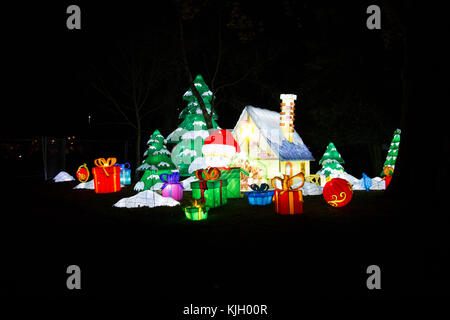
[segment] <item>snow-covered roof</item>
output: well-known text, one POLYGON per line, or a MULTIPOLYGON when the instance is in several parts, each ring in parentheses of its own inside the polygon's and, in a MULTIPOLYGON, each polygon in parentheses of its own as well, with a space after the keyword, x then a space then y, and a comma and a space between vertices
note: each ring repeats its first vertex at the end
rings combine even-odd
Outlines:
POLYGON ((280 128, 280 113, 273 111, 250 106, 246 106, 243 111, 233 131, 236 130, 240 122, 244 119, 247 113, 252 118, 262 135, 267 141, 274 153, 278 156, 281 161, 294 160, 315 160, 308 148, 303 142, 299 134, 294 130, 292 143, 286 140, 280 128))

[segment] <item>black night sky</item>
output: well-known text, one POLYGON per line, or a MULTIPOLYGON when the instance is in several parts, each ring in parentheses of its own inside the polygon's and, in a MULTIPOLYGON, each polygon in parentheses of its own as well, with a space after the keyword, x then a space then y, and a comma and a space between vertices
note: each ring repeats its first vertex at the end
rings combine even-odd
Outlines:
POLYGON ((11 137, 31 137, 44 135, 57 137, 74 136, 81 138, 128 139, 135 145, 136 133, 114 109, 110 101, 93 87, 102 84, 113 93, 115 99, 123 99, 127 84, 123 74, 128 72, 126 61, 135 60, 140 71, 152 76, 151 92, 144 108, 152 110, 142 122, 143 141, 157 128, 166 136, 179 124, 178 114, 186 104, 181 98, 190 83, 182 64, 179 27, 180 14, 184 32, 184 44, 191 75, 201 74, 216 95, 216 109, 221 127, 232 129, 246 104, 279 111, 279 94, 284 93, 298 94, 295 127, 316 158, 320 156, 328 142, 333 141, 347 157, 351 169, 376 175, 393 132, 401 124, 401 80, 404 56, 403 29, 405 22, 403 4, 388 4, 382 30, 369 30, 366 25, 368 2, 333 5, 308 1, 255 2, 251 1, 182 1, 178 7, 169 1, 148 6, 82 3, 82 30, 68 30, 65 24, 67 3, 56 5, 40 5, 34 10, 21 11, 21 18, 26 24, 15 22, 16 33, 9 35, 14 46, 22 48, 13 54, 22 61, 15 66, 14 82, 20 84, 15 101, 26 100, 31 105, 24 115, 22 107, 8 108, 9 118, 20 118, 20 126, 3 127, 5 135, 11 137), (21 93, 23 86, 27 86, 27 94, 21 93))
MULTIPOLYGON (((141 119, 141 151, 151 133, 158 128, 165 137, 179 125, 178 113, 188 104, 181 97, 189 89, 189 75, 201 74, 216 97, 215 109, 220 127, 230 129, 234 127, 244 107, 248 105, 279 111, 281 93, 297 93, 295 128, 316 159, 311 171, 319 170, 318 161, 331 140, 346 161, 345 169, 359 178, 364 171, 371 177, 379 176, 394 129, 402 129, 401 151, 389 198, 410 209, 417 225, 425 212, 437 218, 444 198, 448 174, 448 118, 443 116, 448 104, 448 82, 444 68, 449 55, 440 47, 446 43, 444 8, 422 1, 300 1, 182 0, 150 2, 103 2, 83 1, 54 3, 9 4, 3 12, 3 50, 7 82, 6 97, 2 103, 1 146, 12 146, 19 141, 42 137, 63 138, 74 135, 79 140, 111 141, 110 145, 128 143, 128 162, 135 164, 137 132, 115 108, 113 102, 98 88, 108 90, 113 100, 125 106, 132 105, 130 73, 134 70, 140 86, 149 85, 149 95, 144 104, 145 118, 141 119), (368 30, 366 8, 373 3, 382 7, 382 30, 368 30), (66 7, 76 3, 81 9, 81 30, 68 30, 66 7), (410 202, 411 194, 421 189, 420 208, 410 202)), ((17 160, 18 151, 2 155, 3 164, 11 168, 6 176, 12 177, 25 168, 41 169, 41 155, 30 155, 28 159, 17 160)), ((85 157, 92 159, 109 147, 102 146, 101 151, 80 153, 66 161, 67 170, 75 170, 85 157)), ((129 110, 125 115, 135 122, 135 115, 129 110)))

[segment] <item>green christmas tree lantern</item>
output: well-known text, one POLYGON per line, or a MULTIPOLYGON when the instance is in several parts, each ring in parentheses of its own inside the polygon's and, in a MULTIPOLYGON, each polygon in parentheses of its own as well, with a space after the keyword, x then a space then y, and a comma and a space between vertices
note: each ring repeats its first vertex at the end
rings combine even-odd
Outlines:
MULTIPOLYGON (((189 89, 183 96, 183 100, 188 102, 187 107, 180 113, 179 118, 183 120, 176 130, 168 136, 167 141, 171 143, 177 143, 172 152, 172 162, 179 168, 181 176, 189 176, 188 168, 193 161, 197 158, 202 157, 202 153, 201 149, 205 140, 209 135, 205 119, 199 104, 191 89, 189 89)), ((214 98, 212 93, 204 81, 201 75, 197 75, 194 81, 194 84, 200 95, 205 105, 207 112, 211 115, 211 102, 214 98)), ((219 128, 216 122, 217 116, 213 111, 212 118, 212 123, 214 129, 219 128)))
POLYGON ((135 191, 150 190, 156 183, 162 183, 159 177, 160 175, 165 173, 170 174, 174 172, 178 172, 178 170, 172 161, 170 155, 170 153, 165 145, 165 139, 158 130, 155 130, 147 143, 148 148, 144 155, 145 158, 142 163, 136 170, 145 172, 139 182, 134 187, 135 191))
POLYGON ((317 172, 326 179, 321 179, 321 184, 323 185, 332 178, 337 177, 342 173, 344 173, 344 169, 341 165, 345 163, 341 156, 332 142, 330 142, 326 149, 326 150, 319 163, 323 167, 317 172))
POLYGON ((394 171, 396 160, 397 160, 400 142, 400 137, 401 131, 400 129, 396 129, 394 133, 394 136, 391 142, 387 156, 384 165, 381 175, 385 181, 385 187, 387 188, 390 183, 394 171))
POLYGON ((386 159, 384 163, 383 170, 381 173, 382 177, 386 176, 386 172, 390 172, 390 176, 393 176, 392 175, 398 155, 399 148, 400 142, 400 137, 401 131, 400 129, 396 129, 394 133, 394 136, 391 142, 388 153, 386 159))

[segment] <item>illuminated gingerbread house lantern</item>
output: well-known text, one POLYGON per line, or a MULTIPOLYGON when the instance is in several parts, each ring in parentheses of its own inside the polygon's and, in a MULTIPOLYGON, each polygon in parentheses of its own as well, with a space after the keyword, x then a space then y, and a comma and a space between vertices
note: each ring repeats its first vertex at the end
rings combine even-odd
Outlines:
POLYGON ((280 113, 273 111, 250 106, 245 107, 233 131, 233 136, 239 144, 241 148, 241 157, 251 159, 261 163, 264 168, 268 180, 281 174, 286 174, 286 164, 291 164, 292 169, 292 173, 304 172, 305 177, 310 176, 310 161, 314 160, 313 156, 299 135, 294 129, 295 103, 297 96, 292 94, 284 94, 280 95, 282 101, 280 113))

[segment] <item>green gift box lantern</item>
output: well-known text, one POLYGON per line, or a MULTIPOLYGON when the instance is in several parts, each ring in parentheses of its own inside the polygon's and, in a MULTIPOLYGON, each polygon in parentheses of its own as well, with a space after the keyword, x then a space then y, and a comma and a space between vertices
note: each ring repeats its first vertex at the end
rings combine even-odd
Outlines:
POLYGON ((228 181, 227 192, 227 197, 230 198, 241 198, 241 191, 240 193, 241 185, 240 187, 241 181, 241 173, 247 175, 248 177, 249 173, 248 172, 244 170, 239 167, 233 167, 226 169, 222 169, 220 170, 222 179, 226 179, 228 181))
POLYGON ((205 207, 214 208, 223 205, 227 203, 228 195, 227 191, 228 181, 225 179, 218 179, 221 177, 221 173, 219 169, 215 168, 210 168, 209 170, 205 170, 201 169, 196 171, 196 176, 200 181, 191 182, 192 198, 198 200, 202 200, 205 207))
POLYGON ((195 205, 189 206, 184 208, 185 216, 186 214, 187 219, 197 221, 202 220, 206 220, 208 217, 208 212, 209 208, 202 205, 197 204, 197 199, 194 204, 195 205))

